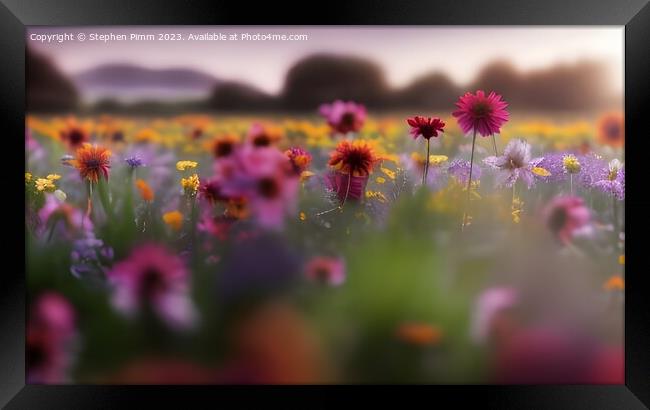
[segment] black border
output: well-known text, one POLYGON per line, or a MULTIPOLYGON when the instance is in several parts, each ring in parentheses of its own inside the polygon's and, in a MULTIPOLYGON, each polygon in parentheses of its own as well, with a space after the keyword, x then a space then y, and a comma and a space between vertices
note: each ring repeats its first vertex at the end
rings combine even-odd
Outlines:
POLYGON ((152 406, 159 403, 189 405, 208 399, 217 404, 231 402, 244 409, 252 400, 281 399, 293 407, 299 406, 299 401, 311 406, 326 407, 352 403, 333 393, 367 392, 366 398, 398 405, 417 401, 419 405, 466 404, 468 399, 488 408, 511 408, 632 409, 650 406, 650 312, 646 294, 644 261, 635 248, 643 246, 648 215, 642 213, 650 203, 644 196, 647 177, 643 168, 649 131, 643 122, 648 115, 650 88, 650 7, 647 0, 540 0, 489 0, 453 1, 395 0, 383 3, 370 0, 353 2, 333 0, 284 5, 275 0, 258 4, 217 0, 61 0, 49 2, 32 0, 0 0, 0 109, 4 139, 2 159, 8 171, 4 183, 3 205, 16 207, 3 212, 3 256, 0 274, 0 403, 12 409, 55 408, 108 408, 152 406), (20 218, 12 218, 13 212, 24 212, 14 193, 22 191, 21 156, 12 154, 25 150, 17 136, 24 132, 24 31, 26 25, 234 25, 251 25, 457 25, 625 25, 625 82, 626 134, 634 149, 626 149, 626 177, 641 189, 627 190, 626 215, 636 225, 626 224, 626 315, 625 320, 626 386, 425 386, 409 388, 385 387, 373 389, 346 386, 316 387, 250 387, 245 389, 235 386, 50 386, 25 385, 24 358, 25 282, 23 260, 15 260, 24 245, 15 240, 14 232, 23 232, 20 218))

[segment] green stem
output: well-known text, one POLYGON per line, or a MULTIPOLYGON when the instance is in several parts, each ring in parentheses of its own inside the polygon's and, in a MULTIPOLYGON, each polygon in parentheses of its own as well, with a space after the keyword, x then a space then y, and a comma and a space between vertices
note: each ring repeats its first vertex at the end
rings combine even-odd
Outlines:
POLYGON ((498 152, 496 142, 496 138, 494 134, 492 134, 492 139, 494 151, 495 152, 495 156, 498 156, 498 152))
POLYGON ((427 151, 425 159, 425 165, 424 167, 422 185, 424 186, 426 183, 427 178, 428 174, 429 165, 430 147, 430 141, 431 140, 427 139, 427 151))
POLYGON ((110 200, 110 195, 108 189, 108 181, 104 179, 100 178, 98 182, 98 191, 101 203, 107 215, 110 219, 114 219, 114 215, 110 200))
POLYGON ((473 160, 475 148, 476 134, 476 129, 474 129, 472 143, 471 155, 470 160, 470 169, 467 187, 467 197, 465 214, 463 218, 463 222, 462 227, 466 225, 470 201, 470 194, 472 177, 473 165, 473 160))

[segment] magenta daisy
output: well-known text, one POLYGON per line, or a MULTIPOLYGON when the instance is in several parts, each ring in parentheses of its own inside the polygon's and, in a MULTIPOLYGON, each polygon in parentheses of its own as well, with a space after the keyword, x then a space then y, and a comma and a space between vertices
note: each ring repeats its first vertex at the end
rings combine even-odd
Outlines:
POLYGON ((478 90, 476 94, 468 93, 460 97, 456 105, 459 108, 451 114, 457 118, 460 127, 464 133, 474 132, 478 132, 481 136, 485 137, 500 133, 500 129, 504 123, 508 121, 509 114, 506 108, 508 104, 502 99, 502 96, 492 91, 486 96, 483 90, 478 90))

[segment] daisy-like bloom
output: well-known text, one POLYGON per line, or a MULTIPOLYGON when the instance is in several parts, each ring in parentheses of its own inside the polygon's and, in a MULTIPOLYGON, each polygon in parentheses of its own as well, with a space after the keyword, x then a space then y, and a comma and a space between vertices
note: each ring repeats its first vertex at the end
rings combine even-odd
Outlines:
POLYGON ((309 260, 305 268, 306 277, 310 280, 334 286, 341 285, 345 280, 345 261, 341 258, 317 256, 309 260))
POLYGON ((619 200, 625 200, 625 173, 623 164, 617 159, 612 159, 604 172, 600 172, 600 177, 594 182, 593 186, 601 191, 614 197, 619 200))
POLYGON ((459 125, 464 133, 477 132, 482 136, 485 137, 500 133, 500 129, 503 124, 508 121, 507 103, 503 101, 501 96, 492 91, 486 96, 483 90, 478 90, 476 94, 468 93, 460 97, 456 105, 459 108, 451 114, 458 119, 459 125))
POLYGON ((623 147, 625 140, 625 133, 624 116, 620 113, 611 113, 603 116, 598 123, 598 139, 600 143, 614 147, 623 147))
POLYGON ((380 159, 375 153, 373 146, 368 141, 362 140, 349 141, 347 140, 341 140, 338 144, 334 151, 330 155, 328 165, 333 168, 334 172, 327 176, 327 182, 331 189, 335 190, 342 204, 349 198, 354 199, 362 199, 369 176, 373 169, 380 159))
MULTIPOLYGON (((456 159, 451 162, 447 168, 448 174, 453 176, 459 183, 463 184, 467 184, 469 180, 470 170, 470 162, 460 159, 456 159)), ((473 167, 473 176, 474 181, 480 181, 481 175, 481 168, 477 166, 478 167, 473 167)))
POLYGON ((144 164, 143 160, 137 155, 133 155, 126 158, 125 157, 125 161, 128 165, 130 167, 133 169, 138 168, 144 165, 144 164))
POLYGON ((88 144, 84 144, 81 148, 77 149, 75 158, 69 162, 79 171, 81 177, 93 183, 97 183, 102 174, 106 180, 108 180, 109 174, 111 151, 103 147, 88 144))
POLYGON ((67 129, 61 132, 61 139, 66 142, 71 149, 75 150, 81 147, 87 143, 90 139, 90 135, 82 128, 78 126, 74 125, 70 125, 67 129))
POLYGON ((219 159, 229 157, 234 152, 238 144, 238 140, 235 136, 229 135, 224 136, 215 138, 212 142, 210 148, 211 153, 215 159, 219 159))
POLYGON ((163 214, 162 218, 165 223, 173 229, 177 231, 181 229, 183 222, 183 216, 181 212, 175 210, 163 214))
POLYGON ((499 170, 499 175, 497 178, 497 185, 500 186, 512 187, 520 177, 525 183, 529 189, 534 185, 536 173, 533 171, 544 158, 537 158, 531 159, 531 146, 525 140, 519 139, 513 139, 507 145, 502 156, 493 156, 485 158, 483 162, 487 165, 495 169, 499 170))
POLYGON ((544 215, 546 223, 552 234, 556 236, 564 244, 570 243, 574 236, 590 222, 590 212, 581 198, 573 196, 561 196, 555 198, 549 203, 544 211, 544 215))
POLYGON ((198 164, 198 163, 194 161, 190 161, 184 160, 182 161, 178 161, 176 165, 176 169, 179 171, 183 171, 196 168, 198 164))
POLYGON ((289 159, 294 171, 298 175, 300 175, 307 170, 312 161, 312 157, 310 153, 303 149, 299 147, 293 147, 285 151, 285 154, 289 159))
POLYGON ((131 317, 135 315, 148 305, 158 317, 170 327, 179 330, 187 329, 196 325, 198 317, 196 309, 191 300, 189 279, 190 275, 182 260, 162 246, 157 244, 144 244, 134 249, 128 258, 115 264, 107 274, 109 280, 113 288, 112 299, 113 306, 120 312, 131 317))
POLYGON ((282 139, 282 135, 279 130, 271 127, 266 127, 258 123, 256 123, 251 126, 247 136, 247 139, 250 144, 255 147, 269 147, 276 144, 280 140, 282 139))
POLYGON ((295 210, 299 183, 299 178, 293 173, 291 164, 287 156, 274 147, 256 147, 248 145, 239 150, 228 166, 221 169, 221 175, 224 195, 234 198, 245 198, 248 207, 260 226, 271 229, 282 229, 286 215, 295 214, 295 210))
POLYGON ((53 192, 56 188, 56 187, 52 180, 47 178, 38 178, 35 182, 35 186, 38 192, 53 192))
POLYGON ((396 337, 403 342, 417 346, 430 346, 438 344, 442 338, 442 331, 437 327, 427 323, 413 322, 407 322, 399 325, 396 330, 396 337))
POLYGON ((345 102, 338 100, 330 104, 324 104, 319 107, 319 112, 326 120, 328 124, 334 132, 344 135, 353 132, 359 132, 363 126, 367 115, 365 106, 355 103, 351 101, 345 102))
POLYGON ((26 375, 28 383, 37 384, 58 384, 67 382, 69 369, 73 361, 76 335, 76 315, 70 303, 60 294, 53 292, 47 292, 40 295, 30 310, 30 317, 27 325, 26 340, 26 375))
POLYGON ((497 321, 504 311, 513 307, 518 302, 518 294, 515 289, 506 287, 496 287, 487 289, 480 294, 476 302, 472 321, 471 334, 475 342, 480 343, 484 343, 491 337, 493 332, 503 330, 498 328, 499 324, 497 321))
POLYGON ((183 188, 185 194, 192 197, 196 195, 200 185, 200 181, 197 174, 193 174, 189 177, 181 179, 181 185, 183 188))
POLYGON ((149 202, 153 201, 154 197, 154 193, 150 186, 145 181, 141 179, 137 179, 135 182, 137 188, 143 200, 149 202))
POLYGON ((420 116, 415 116, 407 119, 407 122, 410 127, 409 132, 415 140, 420 136, 428 140, 433 137, 438 137, 438 133, 444 132, 445 123, 439 118, 433 118, 429 117, 427 118, 420 116))

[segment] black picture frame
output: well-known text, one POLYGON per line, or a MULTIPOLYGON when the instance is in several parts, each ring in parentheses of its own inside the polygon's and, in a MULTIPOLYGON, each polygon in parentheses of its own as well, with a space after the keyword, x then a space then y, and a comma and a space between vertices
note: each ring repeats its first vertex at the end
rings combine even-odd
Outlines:
POLYGON ((25 292, 24 261, 17 257, 25 243, 14 240, 21 227, 5 224, 7 243, 3 248, 5 265, 0 276, 0 404, 9 409, 55 408, 60 409, 118 408, 162 403, 195 407, 197 400, 209 400, 222 404, 226 401, 242 408, 250 407, 251 400, 264 402, 274 397, 295 408, 299 402, 320 407, 349 403, 337 393, 347 396, 360 390, 373 400, 401 405, 410 402, 463 406, 468 399, 488 408, 507 408, 636 409, 650 406, 650 317, 642 247, 647 217, 643 212, 650 203, 643 195, 645 138, 650 137, 645 122, 650 92, 650 7, 647 0, 548 0, 544 1, 491 0, 452 1, 396 0, 390 2, 366 1, 333 1, 285 5, 275 2, 252 4, 247 2, 158 0, 0 0, 0 110, 6 151, 4 161, 18 163, 6 168, 4 205, 17 208, 4 211, 6 222, 21 223, 19 219, 8 216, 22 211, 14 193, 22 191, 21 156, 6 153, 22 152, 19 134, 24 133, 25 97, 25 26, 37 25, 298 25, 608 25, 625 26, 625 87, 626 133, 634 149, 626 149, 626 172, 633 185, 626 198, 626 231, 626 269, 625 348, 626 356, 625 385, 467 386, 385 387, 371 390, 344 386, 281 387, 193 386, 46 386, 25 384, 25 292))

